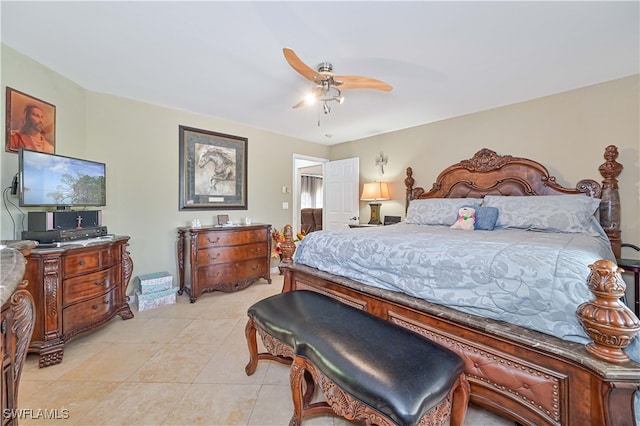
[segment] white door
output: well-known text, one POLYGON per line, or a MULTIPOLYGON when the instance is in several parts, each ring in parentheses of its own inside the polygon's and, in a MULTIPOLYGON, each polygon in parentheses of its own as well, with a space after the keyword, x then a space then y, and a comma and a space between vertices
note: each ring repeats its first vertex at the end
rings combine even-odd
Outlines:
POLYGON ((324 222, 323 229, 331 230, 344 229, 350 224, 359 223, 359 158, 350 158, 348 159, 326 162, 324 173, 324 189, 325 193, 324 210, 324 222))

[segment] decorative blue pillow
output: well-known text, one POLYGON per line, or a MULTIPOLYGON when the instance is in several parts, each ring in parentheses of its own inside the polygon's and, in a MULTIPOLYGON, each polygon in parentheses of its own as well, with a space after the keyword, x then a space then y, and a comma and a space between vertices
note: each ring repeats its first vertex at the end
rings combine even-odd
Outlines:
POLYGON ((494 230, 497 222, 499 212, 498 208, 494 207, 484 207, 480 206, 482 207, 476 208, 476 213, 475 230, 487 230, 489 231, 494 230))

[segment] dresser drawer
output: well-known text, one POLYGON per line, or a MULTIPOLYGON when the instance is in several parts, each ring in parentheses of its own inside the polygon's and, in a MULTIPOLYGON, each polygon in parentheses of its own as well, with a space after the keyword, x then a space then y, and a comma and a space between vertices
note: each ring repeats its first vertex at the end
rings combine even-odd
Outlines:
POLYGON ((197 274, 199 281, 206 284, 225 283, 232 281, 238 281, 264 274, 268 268, 268 263, 263 259, 255 259, 246 261, 215 265, 199 268, 197 274))
POLYGON ((111 248, 100 251, 101 263, 101 267, 105 268, 113 265, 120 262, 120 252, 118 247, 111 247, 111 248))
POLYGON ((118 288, 113 288, 107 293, 70 306, 63 309, 62 326, 62 330, 65 335, 79 331, 85 328, 91 328, 102 321, 105 320, 115 313, 115 305, 117 302, 118 288))
POLYGON ((117 281, 114 274, 116 270, 116 266, 109 269, 64 280, 63 283, 63 305, 67 305, 79 301, 101 295, 115 287, 117 281))
POLYGON ((107 248, 99 250, 83 250, 78 253, 68 255, 63 258, 63 268, 64 278, 87 273, 110 267, 117 261, 117 248, 107 248))
POLYGON ((245 260, 257 258, 264 258, 267 254, 267 244, 263 243, 248 244, 236 246, 222 247, 212 247, 199 250, 198 253, 197 266, 211 265, 245 260))
POLYGON ((266 241, 268 233, 266 229, 250 229, 252 230, 224 231, 214 231, 198 234, 197 239, 198 239, 197 243, 199 248, 215 247, 233 245, 237 245, 262 242, 266 241))

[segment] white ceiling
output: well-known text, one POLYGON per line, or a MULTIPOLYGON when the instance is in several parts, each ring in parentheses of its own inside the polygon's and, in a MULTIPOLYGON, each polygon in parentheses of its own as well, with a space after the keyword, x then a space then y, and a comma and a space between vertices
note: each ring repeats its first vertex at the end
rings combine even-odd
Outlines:
POLYGON ((566 2, 486 2, 482 1, 414 2, 268 2, 264 1, 120 2, 15 2, 1 1, 1 41, 87 89, 220 118, 314 142, 332 144, 357 139, 553 94, 640 73, 640 11, 638 1, 566 2), (362 75, 392 84, 394 91, 344 90, 345 104, 333 106, 331 115, 323 115, 318 107, 291 109, 313 85, 288 66, 281 49, 291 47, 305 63, 314 68, 322 61, 332 62, 335 74, 362 75))

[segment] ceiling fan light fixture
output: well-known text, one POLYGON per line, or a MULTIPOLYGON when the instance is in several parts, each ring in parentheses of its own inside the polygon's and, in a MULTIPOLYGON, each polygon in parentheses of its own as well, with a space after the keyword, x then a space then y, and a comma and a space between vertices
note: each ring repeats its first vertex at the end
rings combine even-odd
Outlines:
POLYGON ((385 91, 391 91, 392 87, 386 83, 372 78, 360 76, 337 76, 333 74, 333 65, 327 61, 317 65, 317 71, 307 65, 289 48, 283 48, 284 57, 292 68, 308 80, 313 81, 315 85, 310 95, 292 108, 298 108, 304 105, 310 105, 317 101, 321 102, 324 114, 329 114, 332 110, 327 102, 334 101, 339 104, 343 103, 344 99, 338 86, 342 87, 342 89, 373 89, 385 91))
POLYGON ((315 94, 314 93, 310 93, 305 96, 305 101, 304 101, 306 105, 313 105, 317 100, 317 98, 315 94))

